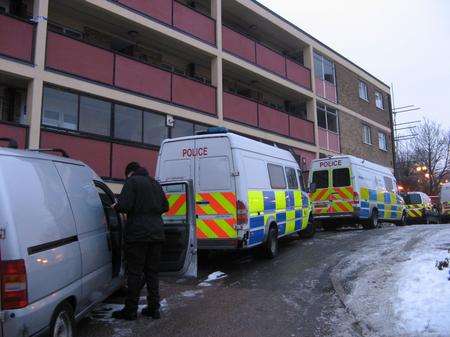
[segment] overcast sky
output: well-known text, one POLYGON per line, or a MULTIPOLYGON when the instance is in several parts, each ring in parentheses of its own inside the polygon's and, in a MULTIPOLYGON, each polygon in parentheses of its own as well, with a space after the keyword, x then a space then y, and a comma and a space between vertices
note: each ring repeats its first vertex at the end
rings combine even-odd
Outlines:
POLYGON ((259 0, 263 4, 346 57, 389 85, 393 82, 396 106, 414 105, 422 108, 420 112, 412 112, 398 115, 399 122, 413 121, 425 117, 436 120, 443 124, 446 128, 450 128, 450 0, 277 0, 259 0))

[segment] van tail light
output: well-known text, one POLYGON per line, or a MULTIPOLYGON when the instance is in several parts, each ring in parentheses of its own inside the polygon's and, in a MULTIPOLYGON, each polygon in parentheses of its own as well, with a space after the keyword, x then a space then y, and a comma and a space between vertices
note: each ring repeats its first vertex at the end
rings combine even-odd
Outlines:
POLYGON ((238 200, 236 205, 237 209, 237 222, 236 229, 243 229, 243 227, 247 225, 248 221, 248 211, 246 206, 245 203, 239 200, 238 200))
POLYGON ((353 191, 353 199, 352 203, 355 205, 359 204, 360 199, 359 198, 359 193, 355 191, 354 193, 353 191))
POLYGON ((8 310, 24 308, 28 305, 27 278, 25 264, 24 260, 12 260, 8 261, 1 261, 1 304, 3 310, 8 310))

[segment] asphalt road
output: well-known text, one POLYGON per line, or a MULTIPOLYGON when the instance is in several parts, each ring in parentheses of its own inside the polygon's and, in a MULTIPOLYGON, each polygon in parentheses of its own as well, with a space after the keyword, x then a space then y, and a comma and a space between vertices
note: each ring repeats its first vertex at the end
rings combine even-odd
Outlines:
MULTIPOLYGON (((276 259, 268 260, 253 253, 200 255, 199 264, 199 278, 195 280, 170 280, 162 282, 162 298, 164 298, 163 319, 156 321, 142 317, 136 322, 122 322, 109 319, 110 311, 116 309, 121 300, 118 296, 113 298, 89 318, 82 321, 79 325, 78 337, 87 337, 168 336, 172 337, 211 336, 223 337, 232 336, 330 336, 337 337, 360 336, 363 330, 361 324, 349 310, 345 307, 333 286, 332 279, 333 268, 348 255, 364 248, 365 244, 404 229, 403 227, 387 226, 376 230, 344 229, 334 232, 320 232, 311 240, 286 239, 281 242, 279 255, 276 259), (227 276, 206 286, 199 285, 210 274, 217 271, 225 272, 227 276)), ((419 232, 425 226, 417 226, 419 232)), ((415 232, 409 228, 408 235, 415 232)))

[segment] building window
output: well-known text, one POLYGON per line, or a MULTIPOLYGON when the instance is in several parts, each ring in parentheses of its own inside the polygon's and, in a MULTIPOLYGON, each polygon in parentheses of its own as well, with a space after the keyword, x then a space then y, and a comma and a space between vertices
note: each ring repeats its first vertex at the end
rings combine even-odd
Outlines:
POLYGON ((366 83, 365 83, 361 81, 359 83, 359 97, 364 100, 369 101, 368 93, 368 89, 366 83))
POLYGON ((166 120, 165 116, 149 112, 144 111, 144 136, 143 134, 144 143, 159 146, 161 145, 162 141, 168 138, 168 129, 166 126, 166 120))
POLYGON ((137 142, 142 142, 142 110, 138 110, 130 107, 116 104, 114 112, 114 137, 119 139, 137 142))
POLYGON ((387 137, 385 133, 379 132, 378 134, 379 148, 380 150, 387 151, 387 137))
POLYGON ((319 54, 314 53, 314 61, 315 77, 333 84, 335 84, 335 67, 333 62, 319 54))
POLYGON ((338 119, 337 110, 320 103, 318 103, 317 106, 317 110, 318 126, 329 131, 336 133, 338 133, 339 128, 338 123, 338 119))
POLYGON ((43 111, 42 124, 44 125, 73 130, 77 130, 78 122, 78 96, 79 95, 49 87, 45 87, 43 95, 43 111))
POLYGON ((110 136, 111 108, 112 104, 108 102, 101 100, 89 97, 81 96, 80 101, 79 131, 106 136, 110 136))
POLYGON ((383 98, 382 94, 378 92, 375 92, 375 103, 377 108, 380 109, 384 109, 384 105, 383 98))
POLYGON ((176 119, 174 122, 174 126, 171 131, 171 138, 176 138, 181 137, 192 136, 194 133, 194 124, 190 122, 183 120, 176 119))
POLYGON ((368 126, 363 124, 363 141, 365 144, 372 145, 371 128, 368 126))

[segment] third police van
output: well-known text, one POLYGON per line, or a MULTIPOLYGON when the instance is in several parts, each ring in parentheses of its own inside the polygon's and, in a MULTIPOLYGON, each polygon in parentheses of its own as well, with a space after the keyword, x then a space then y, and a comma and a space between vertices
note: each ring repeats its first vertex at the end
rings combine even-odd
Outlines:
POLYGON ((310 197, 313 207, 314 219, 321 224, 324 229, 334 229, 338 224, 361 223, 366 229, 375 228, 380 220, 404 225, 406 214, 404 208, 404 202, 398 193, 396 180, 390 169, 360 158, 345 155, 313 160, 309 178, 311 189, 310 197))
MULTIPOLYGON (((307 193, 301 189, 301 172, 295 159, 290 152, 231 133, 223 128, 211 128, 200 135, 165 140, 162 144, 159 155, 156 178, 163 182, 182 179, 188 179, 194 182, 196 198, 197 236, 199 249, 242 249, 262 246, 269 258, 275 256, 278 249, 278 238, 297 232, 307 238, 314 234, 313 224, 309 222, 310 206, 307 193)), ((170 209, 165 218, 183 216, 188 202, 174 189, 168 196, 170 209)))

